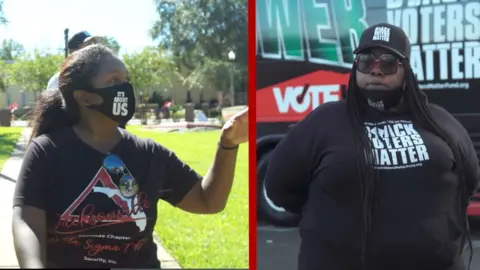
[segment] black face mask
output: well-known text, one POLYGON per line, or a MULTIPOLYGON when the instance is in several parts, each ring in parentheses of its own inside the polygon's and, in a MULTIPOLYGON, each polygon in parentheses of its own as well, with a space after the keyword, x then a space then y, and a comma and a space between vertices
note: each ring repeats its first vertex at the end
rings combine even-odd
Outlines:
POLYGON ((402 98, 403 94, 403 88, 399 88, 392 90, 368 90, 361 88, 360 91, 361 95, 365 98, 370 106, 381 111, 386 111, 395 106, 398 105, 402 98))
POLYGON ((86 107, 88 108, 97 111, 120 124, 126 124, 133 117, 135 110, 135 96, 133 87, 130 83, 126 82, 121 84, 105 88, 95 88, 85 89, 86 91, 100 95, 103 99, 103 103, 96 105, 90 105, 86 107))

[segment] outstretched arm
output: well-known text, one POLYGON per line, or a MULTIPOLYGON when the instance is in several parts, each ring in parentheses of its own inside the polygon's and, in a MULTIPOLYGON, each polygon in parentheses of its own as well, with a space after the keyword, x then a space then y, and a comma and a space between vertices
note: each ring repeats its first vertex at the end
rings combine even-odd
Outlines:
POLYGON ((223 128, 222 133, 212 165, 204 177, 200 176, 196 173, 187 165, 178 159, 174 153, 170 153, 168 170, 167 175, 167 180, 162 189, 167 192, 162 198, 167 201, 183 210, 193 213, 204 214, 211 214, 221 212, 225 207, 232 187, 239 145, 248 140, 248 108, 235 115, 223 128))
POLYGON ((196 184, 177 206, 186 211, 194 213, 200 213, 204 214, 221 212, 226 206, 233 182, 239 144, 246 142, 248 139, 248 108, 236 115, 223 127, 220 141, 212 164, 209 170, 203 178, 201 182, 196 184))
MULTIPOLYGON (((203 214, 211 214, 221 212, 226 206, 233 182, 238 149, 225 149, 220 146, 217 149, 213 163, 209 170, 200 182, 195 185, 177 206, 182 209, 189 212, 203 214)), ((226 146, 229 144, 220 142, 220 145, 226 146)))

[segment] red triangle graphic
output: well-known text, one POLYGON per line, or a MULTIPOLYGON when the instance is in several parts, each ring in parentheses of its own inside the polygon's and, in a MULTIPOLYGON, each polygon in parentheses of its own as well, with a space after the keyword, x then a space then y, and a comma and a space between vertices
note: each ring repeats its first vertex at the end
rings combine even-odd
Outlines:
POLYGON ((61 219, 70 219, 79 215, 71 215, 85 199, 89 194, 93 192, 94 187, 100 182, 105 188, 109 188, 112 192, 110 197, 120 208, 128 213, 128 207, 127 203, 119 197, 120 192, 117 186, 113 181, 111 177, 108 173, 104 167, 101 167, 91 182, 77 198, 65 211, 61 216, 61 219))

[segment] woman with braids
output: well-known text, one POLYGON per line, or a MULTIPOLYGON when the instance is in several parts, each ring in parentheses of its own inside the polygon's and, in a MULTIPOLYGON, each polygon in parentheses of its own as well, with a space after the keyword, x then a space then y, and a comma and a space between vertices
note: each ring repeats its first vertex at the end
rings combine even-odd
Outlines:
POLYGON ((361 37, 351 75, 345 100, 323 104, 296 125, 276 148, 268 167, 266 177, 267 189, 273 202, 289 211, 300 214, 302 218, 299 227, 301 237, 298 270, 466 270, 462 257, 462 251, 465 243, 471 243, 466 214, 466 208, 480 178, 479 166, 474 148, 466 131, 456 119, 441 107, 429 103, 419 88, 409 62, 410 43, 402 29, 389 24, 378 24, 366 29, 361 37))
POLYGON ((20 268, 160 268, 156 253, 156 247, 152 236, 157 214, 161 217, 161 213, 157 213, 157 202, 161 199, 185 211, 200 214, 213 214, 222 211, 226 205, 234 175, 238 146, 247 141, 247 110, 242 111, 224 126, 212 166, 203 178, 184 163, 172 152, 151 140, 140 139, 118 126, 131 118, 134 112, 135 102, 133 87, 128 81, 127 71, 123 63, 108 48, 101 45, 91 45, 72 54, 65 61, 61 69, 59 84, 60 91, 45 91, 35 107, 32 139, 26 152, 14 194, 13 236, 20 268))

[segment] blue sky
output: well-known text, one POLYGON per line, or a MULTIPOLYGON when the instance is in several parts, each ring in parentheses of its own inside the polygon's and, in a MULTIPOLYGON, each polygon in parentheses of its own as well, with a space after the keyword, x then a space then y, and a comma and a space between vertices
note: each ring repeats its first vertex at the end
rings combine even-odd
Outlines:
POLYGON ((70 36, 75 33, 84 30, 88 31, 91 35, 112 36, 121 44, 121 54, 126 52, 130 53, 141 49, 154 43, 148 35, 148 31, 158 17, 153 0, 4 0, 3 10, 9 23, 5 26, 0 26, 0 40, 11 38, 24 45, 25 49, 29 51, 36 48, 53 52, 64 47, 63 33, 65 28, 70 28, 70 36))

